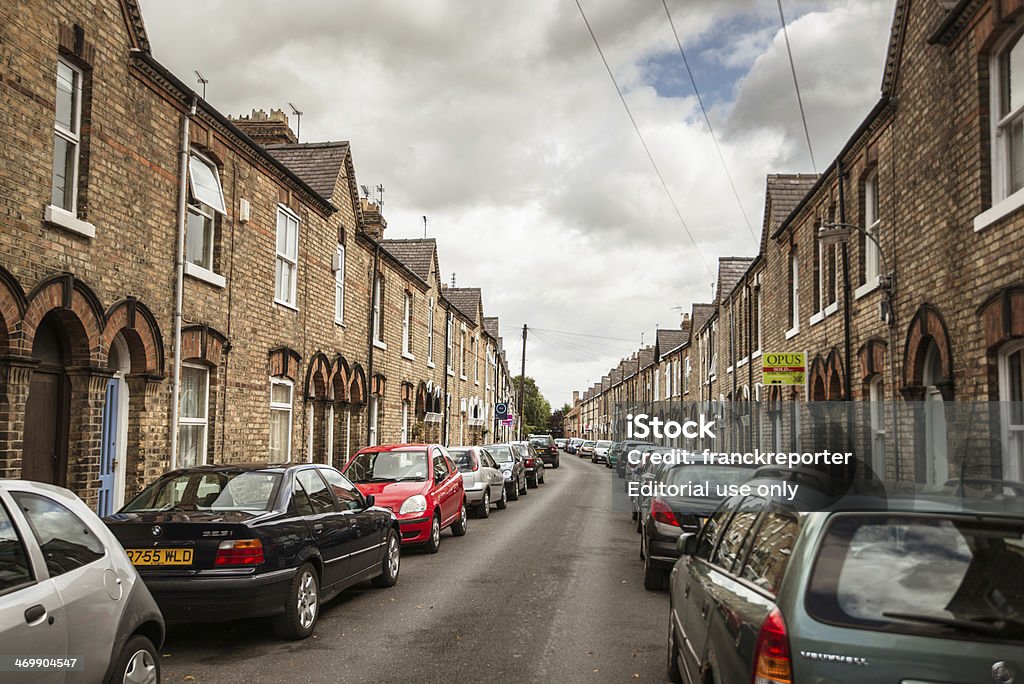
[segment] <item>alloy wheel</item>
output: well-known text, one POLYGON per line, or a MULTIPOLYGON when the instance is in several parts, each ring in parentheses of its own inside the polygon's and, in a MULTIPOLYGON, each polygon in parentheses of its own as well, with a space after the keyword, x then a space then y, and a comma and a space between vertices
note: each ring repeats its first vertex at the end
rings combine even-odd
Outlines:
POLYGON ((440 537, 440 524, 438 516, 434 516, 432 524, 431 535, 432 541, 435 546, 439 545, 440 537))
POLYGON ((316 580, 312 572, 307 569, 304 572, 300 580, 298 594, 297 598, 299 623, 303 629, 310 629, 315 621, 318 609, 318 594, 316 584, 316 580))
POLYGON ((131 656, 126 669, 123 680, 124 684, 158 684, 158 679, 156 665, 151 653, 144 649, 140 649, 131 656))
POLYGON ((391 578, 397 577, 400 563, 400 548, 397 536, 393 534, 389 535, 388 556, 388 567, 391 578))

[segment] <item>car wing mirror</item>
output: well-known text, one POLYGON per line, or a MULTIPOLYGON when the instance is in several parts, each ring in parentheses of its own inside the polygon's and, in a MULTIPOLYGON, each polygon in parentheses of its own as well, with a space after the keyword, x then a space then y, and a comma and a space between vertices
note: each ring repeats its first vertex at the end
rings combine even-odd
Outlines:
POLYGON ((677 551, 680 557, 693 555, 696 551, 697 543, 697 533, 691 532, 684 532, 678 537, 676 544, 677 551))
POLYGON ((369 494, 364 496, 365 507, 367 508, 371 507, 375 505, 375 498, 373 494, 369 494))

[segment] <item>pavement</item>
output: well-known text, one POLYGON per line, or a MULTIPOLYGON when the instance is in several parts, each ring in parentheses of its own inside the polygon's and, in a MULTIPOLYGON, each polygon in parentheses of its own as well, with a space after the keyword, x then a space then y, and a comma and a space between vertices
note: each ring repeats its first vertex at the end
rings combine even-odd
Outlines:
POLYGON ((471 518, 467 535, 458 539, 445 530, 438 555, 429 555, 405 547, 397 586, 379 590, 366 583, 352 588, 324 606, 314 636, 299 642, 277 641, 265 620, 170 627, 162 663, 164 682, 447 682, 480 681, 511 682, 664 682, 668 595, 643 590, 639 540, 628 514, 612 510, 614 472, 563 452, 559 469, 546 470, 546 484, 485 519, 471 518))

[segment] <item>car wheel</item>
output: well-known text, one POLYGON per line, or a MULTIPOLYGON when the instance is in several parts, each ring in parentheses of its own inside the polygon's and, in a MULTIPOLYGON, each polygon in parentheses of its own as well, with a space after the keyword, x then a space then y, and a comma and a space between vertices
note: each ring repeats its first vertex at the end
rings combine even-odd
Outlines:
POLYGON ((108 680, 108 684, 127 684, 131 683, 150 684, 157 684, 160 680, 160 659, 153 644, 147 637, 140 635, 135 635, 130 638, 122 649, 116 664, 108 680))
POLYGON ((636 520, 636 532, 639 533, 642 531, 642 521, 638 512, 636 520))
POLYGON ((612 466, 609 461, 608 463, 606 460, 605 465, 605 466, 607 469, 611 469, 612 467, 612 466))
POLYGON ((490 514, 490 496, 489 492, 490 488, 488 484, 485 488, 483 500, 477 510, 479 517, 484 518, 488 518, 490 514))
POLYGON ((508 493, 507 496, 508 500, 516 501, 519 497, 519 489, 517 484, 511 483, 510 482, 511 486, 506 488, 508 493))
POLYGON ((544 470, 541 470, 539 484, 543 485, 545 481, 544 474, 544 470))
POLYGON ((384 588, 393 586, 397 582, 400 566, 401 547, 398 534, 392 527, 388 533, 385 545, 385 556, 382 563, 382 574, 372 580, 374 586, 384 588))
POLYGON ((502 491, 500 500, 496 504, 496 508, 499 510, 505 510, 507 507, 508 494, 507 487, 502 486, 502 491))
POLYGON ((428 540, 425 544, 425 551, 430 554, 437 553, 439 549, 441 532, 440 519, 439 514, 435 513, 432 519, 431 531, 428 540))
POLYGON ((304 563, 298 570, 293 579, 288 601, 285 606, 285 612, 274 619, 274 632, 281 638, 292 640, 304 639, 312 633, 319 616, 319 579, 313 566, 309 563, 304 563))
POLYGON ((651 561, 650 555, 646 554, 644 558, 644 569, 643 584, 645 589, 651 591, 658 591, 662 589, 665 577, 665 572, 658 568, 654 567, 651 561))
POLYGON ((679 652, 674 626, 672 622, 671 611, 670 612, 668 643, 667 675, 669 680, 675 684, 679 684, 683 683, 682 674, 678 666, 679 652))
POLYGON ((536 488, 539 484, 539 480, 537 475, 535 474, 531 480, 528 476, 527 481, 527 488, 536 488))
POLYGON ((524 476, 522 480, 520 491, 520 495, 527 495, 529 486, 527 478, 524 476))
POLYGON ((451 526, 451 529, 454 536, 460 537, 465 535, 468 529, 468 514, 466 505, 464 501, 461 506, 459 517, 451 526))
POLYGON ((558 469, 559 465, 559 461, 560 460, 556 459, 553 465, 554 470, 555 469, 558 469))
POLYGON ((634 509, 632 510, 631 511, 631 519, 635 521, 636 520, 638 519, 638 512, 634 509))

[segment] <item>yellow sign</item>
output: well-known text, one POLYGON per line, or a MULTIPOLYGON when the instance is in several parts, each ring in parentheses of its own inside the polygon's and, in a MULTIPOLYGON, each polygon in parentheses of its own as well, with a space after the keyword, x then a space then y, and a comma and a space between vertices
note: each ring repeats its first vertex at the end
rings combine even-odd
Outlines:
POLYGON ((762 358, 762 384, 767 385, 804 385, 806 372, 806 352, 788 352, 786 353, 763 353, 762 358))

